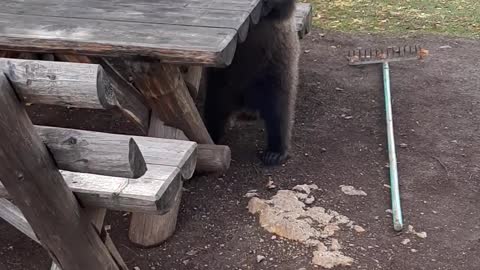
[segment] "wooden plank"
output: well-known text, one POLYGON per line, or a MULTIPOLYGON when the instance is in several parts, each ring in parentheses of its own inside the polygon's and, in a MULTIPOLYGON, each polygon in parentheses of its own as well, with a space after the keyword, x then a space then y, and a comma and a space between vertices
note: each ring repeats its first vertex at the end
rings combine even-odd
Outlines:
POLYGON ((103 68, 97 64, 83 64, 60 62, 11 59, 2 58, 0 62, 0 70, 5 73, 12 84, 19 97, 27 104, 42 104, 91 109, 118 109, 137 126, 142 130, 147 130, 150 111, 143 97, 129 85, 115 77, 107 75, 103 68))
POLYGON ((2 13, 54 17, 131 22, 174 25, 216 28, 224 28, 236 30, 241 43, 246 39, 251 21, 250 16, 257 24, 259 19, 262 2, 258 0, 248 1, 242 1, 227 3, 219 2, 209 3, 204 1, 172 2, 133 3, 130 1, 115 3, 95 0, 71 1, 58 0, 40 1, 30 1, 26 3, 22 0, 12 0, 2 6, 2 13))
POLYGON ((36 130, 42 140, 46 145, 53 157, 59 169, 75 172, 89 173, 110 176, 132 178, 138 178, 145 174, 147 167, 145 160, 135 140, 129 136, 120 135, 113 138, 105 133, 88 133, 70 129, 70 130, 52 127, 36 126, 36 130))
POLYGON ((62 0, 50 0, 46 3, 43 1, 29 1, 26 3, 22 0, 11 0, 2 5, 1 13, 30 15, 52 17, 70 18, 100 20, 133 22, 159 24, 180 25, 202 27, 228 28, 238 31, 242 25, 249 17, 249 13, 247 9, 243 10, 233 10, 202 8, 185 6, 180 4, 175 1, 165 5, 147 5, 129 2, 112 4, 111 2, 93 1, 84 1, 66 2, 62 0))
MULTIPOLYGON (((170 186, 177 187, 181 181, 181 175, 177 168, 158 165, 151 165, 147 164, 148 169, 145 175, 137 179, 133 179, 71 172, 67 171, 60 171, 69 188, 73 191, 83 206, 91 208, 106 208, 111 210, 140 212, 151 213, 163 213, 169 210, 171 206, 169 200, 172 195, 168 193, 170 186)), ((10 197, 4 186, 0 182, 0 194, 6 195, 6 199, 10 197)))
POLYGON ((30 225, 24 216, 18 208, 12 203, 6 199, 0 198, 0 217, 17 229, 36 242, 40 244, 38 239, 30 225))
MULTIPOLYGON (((171 200, 175 196, 176 190, 181 184, 181 177, 192 176, 196 161, 196 142, 172 140, 135 136, 131 136, 137 143, 146 161, 148 170, 143 176, 137 179, 114 177, 65 171, 60 171, 66 183, 85 207, 96 208, 105 208, 113 210, 145 212, 150 213, 164 213, 172 207, 171 200)), ((96 132, 76 130, 84 136, 95 136, 96 132)), ((110 134, 103 134, 111 140, 115 140, 122 135, 110 134)), ((4 188, 0 183, 0 195, 8 195, 4 188)))
MULTIPOLYGON (((5 199, 0 199, 0 217, 34 241, 41 245, 41 244, 30 225, 24 216, 18 208, 14 204, 9 201, 5 199)), ((106 209, 86 209, 86 214, 89 216, 92 223, 98 231, 102 231, 102 228, 106 212, 106 209)), ((114 251, 112 255, 114 258, 117 264, 124 264, 123 260, 116 249, 116 248, 108 235, 104 241, 111 254, 114 251)), ((60 270, 62 269, 53 262, 50 270, 60 270)), ((124 266, 123 269, 129 269, 124 266)))
POLYGON ((105 4, 110 4, 114 8, 118 6, 126 6, 131 7, 136 5, 139 6, 146 6, 152 9, 159 7, 188 8, 193 8, 203 10, 216 10, 239 11, 246 11, 250 13, 258 6, 262 4, 262 0, 212 0, 208 1, 200 0, 177 0, 173 1, 169 0, 137 0, 133 4, 131 0, 26 0, 10 0, 10 2, 18 2, 23 4, 28 7, 37 4, 42 4, 48 6, 59 4, 63 4, 67 6, 92 6, 96 7, 105 4))
POLYGON ((296 29, 299 34, 299 37, 302 38, 308 33, 311 31, 312 22, 312 18, 313 14, 312 5, 308 3, 296 3, 295 18, 296 29))
POLYGON ((45 146, 36 133, 29 117, 17 98, 6 77, 2 74, 0 78, 0 131, 0 159, 2 163, 0 169, 1 181, 13 198, 16 204, 26 218, 45 248, 58 265, 65 269, 119 269, 101 240, 98 234, 90 224, 88 220, 73 194, 63 180, 62 176, 58 171, 45 146))
MULTIPOLYGON (((153 138, 141 136, 135 136, 88 131, 54 127, 46 127, 36 126, 37 131, 47 146, 51 145, 54 152, 66 150, 62 149, 57 149, 61 147, 67 148, 70 146, 62 146, 58 143, 66 141, 73 136, 81 145, 77 147, 87 147, 90 143, 94 144, 113 145, 117 142, 121 142, 132 138, 136 143, 149 169, 151 164, 156 165, 169 166, 181 170, 185 178, 190 178, 195 167, 196 151, 197 144, 194 142, 169 139, 153 138)), ((97 146, 100 148, 105 146, 97 146)), ((103 150, 99 149, 100 153, 103 150)))
POLYGON ((0 12, 0 50, 31 51, 35 52, 83 54, 88 55, 111 56, 153 57, 160 58, 163 62, 189 64, 225 66, 231 63, 235 51, 237 40, 236 36, 237 31, 233 29, 221 28, 197 27, 177 25, 162 25, 160 28, 158 24, 117 21, 94 20, 26 15, 14 15, 0 12))
MULTIPOLYGON (((224 173, 229 169, 231 160, 231 151, 229 147, 224 145, 204 144, 197 144, 197 162, 196 166, 195 171, 199 173, 213 173, 220 174, 224 173)), ((160 121, 155 122, 152 120, 151 125, 151 129, 155 129, 155 134, 157 134, 157 137, 164 138, 171 138, 179 140, 189 140, 181 130, 166 125, 160 121)), ((152 119, 154 119, 153 115, 152 119)))

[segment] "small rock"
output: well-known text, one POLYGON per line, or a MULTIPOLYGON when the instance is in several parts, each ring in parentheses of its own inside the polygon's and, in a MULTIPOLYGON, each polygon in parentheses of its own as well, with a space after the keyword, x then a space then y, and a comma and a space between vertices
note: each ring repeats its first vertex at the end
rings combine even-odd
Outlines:
POLYGON ((255 192, 247 192, 244 196, 244 197, 249 198, 258 197, 258 194, 255 192))
POLYGON ((266 257, 261 255, 257 255, 257 259, 256 257, 257 263, 260 263, 265 260, 266 257))
POLYGON ((416 235, 420 238, 424 239, 427 238, 427 233, 425 232, 419 232, 421 233, 416 233, 416 235))
POLYGON ((391 209, 388 209, 384 211, 389 214, 393 214, 393 211, 391 209))
POLYGON ((305 55, 306 54, 310 52, 312 50, 304 50, 305 55))
POLYGON ((188 258, 187 260, 184 260, 181 262, 185 265, 187 265, 189 262, 188 258))
POLYGON ((443 45, 445 46, 440 46, 439 49, 449 49, 453 48, 449 45, 443 45))
POLYGON ((273 240, 277 239, 278 238, 274 235, 270 238, 273 240))
POLYGON ((401 242, 404 246, 405 245, 409 244, 411 240, 409 239, 405 239, 401 242))
POLYGON ((104 227, 105 231, 110 231, 111 229, 111 225, 105 225, 104 227))
POLYGON ((353 228, 357 233, 361 233, 365 232, 365 229, 362 227, 358 225, 354 225, 353 228))
POLYGON ((193 256, 197 254, 199 252, 195 250, 191 250, 186 253, 186 254, 190 256, 193 256))
POLYGON ((269 180, 266 186, 268 189, 274 189, 276 188, 276 184, 275 186, 274 183, 272 179, 269 179, 269 180))
POLYGON ((304 202, 306 205, 311 205, 315 200, 316 199, 312 196, 311 196, 307 198, 306 198, 304 202))
POLYGON ((407 148, 408 146, 409 145, 405 143, 401 143, 399 146, 401 147, 399 148, 407 148))
POLYGON ((138 266, 134 266, 133 269, 136 270, 140 270, 140 268, 138 266))
POLYGON ((304 185, 298 185, 294 187, 293 188, 292 190, 300 192, 303 192, 307 194, 310 194, 312 190, 317 190, 319 189, 317 185, 314 184, 310 185, 302 184, 304 185))
POLYGON ((325 148, 321 148, 320 150, 322 153, 327 152, 327 149, 325 148))
POLYGON ((347 195, 354 196, 367 196, 367 193, 361 190, 357 190, 355 187, 351 186, 340 185, 342 186, 340 186, 342 192, 347 195))
POLYGON ((336 87, 335 90, 338 91, 344 91, 344 89, 342 88, 336 87))
POLYGON ((340 250, 341 248, 341 246, 337 239, 332 239, 332 244, 331 242, 330 250, 335 251, 340 250))
POLYGON ((411 249, 411 252, 414 253, 415 253, 419 251, 415 249, 411 249))

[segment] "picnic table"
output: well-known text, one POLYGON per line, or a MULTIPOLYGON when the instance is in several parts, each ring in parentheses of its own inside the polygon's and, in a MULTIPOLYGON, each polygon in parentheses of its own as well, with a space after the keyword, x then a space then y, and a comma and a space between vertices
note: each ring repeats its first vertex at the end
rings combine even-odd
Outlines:
MULTIPOLYGON (((18 57, 19 53, 33 53, 49 56, 44 59, 83 63, 100 64, 108 75, 131 86, 131 91, 140 93, 151 111, 147 116, 124 109, 125 113, 145 136, 166 137, 166 131, 157 127, 166 125, 175 129, 169 136, 174 139, 187 139, 202 145, 213 144, 194 101, 198 91, 202 68, 207 66, 226 67, 231 63, 238 43, 242 42, 248 37, 249 28, 260 22, 262 15, 263 0, 54 0, 7 0, 2 2, 0 13, 0 57, 18 57)), ((151 246, 160 243, 174 232, 179 201, 178 196, 174 196, 177 203, 169 213, 158 215, 147 213, 133 213, 129 238, 140 246, 151 246)), ((296 16, 298 33, 302 36, 309 31, 311 23, 311 5, 298 3, 296 16)), ((136 107, 125 98, 126 108, 136 107)))

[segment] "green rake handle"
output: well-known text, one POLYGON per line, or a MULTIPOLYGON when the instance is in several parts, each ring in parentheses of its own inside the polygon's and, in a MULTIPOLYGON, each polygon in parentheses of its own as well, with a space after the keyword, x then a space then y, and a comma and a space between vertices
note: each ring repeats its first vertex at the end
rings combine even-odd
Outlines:
POLYGON ((394 231, 401 231, 403 228, 403 223, 401 205, 400 200, 399 183, 398 176, 396 155, 394 135, 393 122, 391 100, 390 81, 390 77, 389 66, 388 62, 383 62, 383 73, 384 87, 385 105, 386 113, 387 135, 388 143, 389 163, 390 175, 391 197, 392 211, 393 217, 394 231))

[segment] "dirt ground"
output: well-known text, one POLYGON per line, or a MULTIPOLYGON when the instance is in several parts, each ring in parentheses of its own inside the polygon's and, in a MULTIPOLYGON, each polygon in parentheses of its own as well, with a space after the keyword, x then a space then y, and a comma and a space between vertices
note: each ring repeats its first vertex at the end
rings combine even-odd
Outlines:
MULTIPOLYGON (((110 212, 105 223, 111 225, 112 236, 128 265, 142 270, 157 269, 317 269, 311 263, 313 251, 299 244, 273 237, 259 226, 257 218, 249 213, 246 208, 248 201, 244 196, 247 191, 257 188, 260 198, 269 198, 279 189, 290 189, 297 184, 312 183, 319 185, 314 204, 340 212, 365 228, 366 232, 360 235, 347 230, 339 233, 338 238, 345 254, 356 259, 352 267, 340 267, 336 269, 428 269, 468 270, 480 268, 480 93, 480 41, 427 36, 420 36, 410 39, 363 35, 351 35, 314 31, 302 41, 303 49, 299 94, 291 160, 283 167, 263 168, 256 157, 256 151, 262 147, 264 134, 260 123, 241 123, 227 134, 233 155, 232 167, 224 177, 197 177, 187 182, 175 235, 165 243, 153 249, 139 249, 128 242, 127 235, 129 216, 122 213, 110 212), (349 67, 344 56, 347 50, 359 46, 369 47, 407 44, 417 42, 430 49, 431 57, 424 62, 394 63, 391 69, 395 128, 397 144, 407 144, 397 148, 405 224, 427 233, 427 238, 423 239, 404 233, 393 232, 391 217, 386 211, 390 207, 388 175, 381 70, 379 66, 357 68, 349 67), (341 192, 339 185, 352 185, 366 192, 367 196, 347 196, 341 192), (278 188, 273 190, 265 188, 270 177, 278 188), (264 255, 267 259, 257 264, 256 255, 264 255), (412 241, 405 245, 400 242, 407 238, 412 241)), ((4 222, 0 220, 0 269, 47 269, 50 262, 46 254, 40 247, 4 222)))

